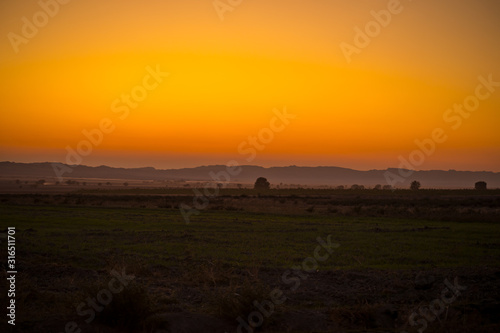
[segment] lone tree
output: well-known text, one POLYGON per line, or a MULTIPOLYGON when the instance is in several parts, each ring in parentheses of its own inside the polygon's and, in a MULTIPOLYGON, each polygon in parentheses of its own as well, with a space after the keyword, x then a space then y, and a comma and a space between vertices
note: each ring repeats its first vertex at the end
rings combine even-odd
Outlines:
POLYGON ((410 186, 410 189, 415 191, 420 189, 421 185, 420 182, 415 180, 415 181, 412 182, 410 186))
POLYGON ((487 188, 487 183, 483 181, 480 181, 475 183, 475 189, 478 190, 486 190, 487 188))
POLYGON ((263 177, 259 177, 256 181, 254 185, 254 189, 257 189, 266 190, 270 188, 270 184, 267 180, 267 179, 263 177))

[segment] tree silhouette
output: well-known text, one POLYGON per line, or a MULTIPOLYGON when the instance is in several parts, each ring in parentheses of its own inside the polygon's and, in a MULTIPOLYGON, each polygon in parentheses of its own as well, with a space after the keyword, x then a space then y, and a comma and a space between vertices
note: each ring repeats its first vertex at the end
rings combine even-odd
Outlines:
POLYGON ((415 191, 420 189, 421 185, 420 182, 415 180, 415 181, 412 182, 410 186, 410 189, 415 191))
POLYGON ((267 179, 263 177, 258 177, 254 185, 254 189, 259 189, 266 190, 270 188, 270 184, 267 180, 267 179))
POLYGON ((480 181, 475 183, 475 189, 478 190, 486 190, 487 188, 487 183, 483 181, 480 181))

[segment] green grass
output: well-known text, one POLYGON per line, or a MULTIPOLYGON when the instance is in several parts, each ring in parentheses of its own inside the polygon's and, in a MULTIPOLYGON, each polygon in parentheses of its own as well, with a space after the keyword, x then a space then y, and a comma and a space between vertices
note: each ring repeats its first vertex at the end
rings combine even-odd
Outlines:
POLYGON ((477 222, 473 223, 440 222, 389 218, 375 218, 262 214, 242 212, 208 211, 192 217, 191 224, 185 224, 178 210, 163 209, 110 208, 46 206, 14 206, 0 205, 1 229, 11 226, 16 226, 18 261, 31 260, 46 262, 68 263, 94 269, 101 269, 108 261, 119 260, 127 262, 136 261, 152 265, 172 266, 186 261, 203 262, 216 260, 224 264, 243 268, 258 265, 285 269, 301 264, 305 258, 312 256, 317 245, 317 237, 325 238, 331 233, 332 240, 341 245, 326 262, 320 263, 320 270, 335 269, 368 268, 405 269, 410 268, 498 265, 500 261, 499 224, 477 222), (31 228, 36 231, 22 231, 31 228))

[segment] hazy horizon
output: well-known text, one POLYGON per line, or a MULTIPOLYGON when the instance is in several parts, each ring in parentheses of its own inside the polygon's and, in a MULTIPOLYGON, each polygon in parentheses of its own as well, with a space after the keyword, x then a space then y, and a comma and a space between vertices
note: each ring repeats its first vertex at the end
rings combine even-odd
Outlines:
MULTIPOLYGON (((202 167, 223 166, 231 166, 226 163, 213 163, 194 165, 174 167, 163 167, 154 165, 138 164, 135 166, 125 166, 117 164, 104 164, 83 164, 73 165, 73 166, 96 167, 104 166, 114 168, 136 169, 153 167, 158 170, 177 169, 189 169, 202 167)), ((288 167, 311 168, 322 167, 326 168, 331 167, 335 168, 350 169, 357 171, 365 171, 380 170, 397 169, 397 167, 368 168, 364 169, 339 165, 316 165, 288 164, 284 163, 283 165, 262 165, 254 163, 249 163, 245 164, 239 164, 239 166, 246 166, 268 168, 288 167)), ((472 170, 452 169, 409 169, 407 170, 422 171, 449 171, 472 172, 489 172, 498 173, 498 171, 484 169, 472 170)), ((6 163, 4 162, 13 163, 26 164, 61 163, 65 164, 67 163, 56 161, 27 161, 27 162, 7 160, 1 160, 0 163, 6 163)))

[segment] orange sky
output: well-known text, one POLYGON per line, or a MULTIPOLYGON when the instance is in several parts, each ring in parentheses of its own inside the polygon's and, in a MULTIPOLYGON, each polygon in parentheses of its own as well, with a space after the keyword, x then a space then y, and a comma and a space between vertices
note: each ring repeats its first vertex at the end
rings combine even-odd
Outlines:
MULTIPOLYGON (((500 83, 500 3, 494 0, 458 1, 390 1, 276 0, 242 0, 241 4, 224 13, 222 22, 211 0, 75 1, 55 6, 56 0, 42 0, 52 15, 41 14, 39 1, 9 1, 0 3, 0 106, 0 159, 20 162, 53 161, 66 162, 68 146, 75 150, 85 137, 81 131, 97 129, 102 119, 110 119, 115 130, 103 134, 101 142, 92 146, 92 153, 81 157, 81 164, 133 167, 152 166, 163 168, 225 163, 232 159, 244 164, 271 166, 292 165, 331 165, 364 169, 398 167, 400 155, 407 159, 417 147, 414 141, 430 138, 434 128, 442 128, 448 139, 414 169, 500 170, 500 86, 488 95, 475 110, 454 129, 457 120, 443 119, 444 112, 476 92, 479 75, 500 83), (238 146, 268 127, 276 109, 286 108, 295 118, 248 162, 249 154, 239 154, 238 146), (392 13, 390 22, 372 37, 369 45, 352 54, 348 63, 341 47, 342 42, 354 45, 355 27, 363 29, 374 18, 370 12, 397 8, 399 13, 392 13), (112 104, 142 84, 148 68, 170 73, 122 119, 112 104), (35 32, 22 26, 35 21, 35 32)), ((148 85, 157 82, 149 77, 148 85)))

